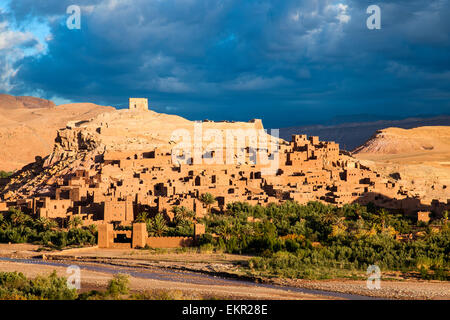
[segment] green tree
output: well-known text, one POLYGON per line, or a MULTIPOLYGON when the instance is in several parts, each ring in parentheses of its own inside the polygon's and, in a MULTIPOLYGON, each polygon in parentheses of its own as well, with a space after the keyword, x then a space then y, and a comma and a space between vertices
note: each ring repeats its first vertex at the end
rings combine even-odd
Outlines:
POLYGON ((9 219, 12 223, 14 226, 23 225, 32 220, 32 218, 28 215, 22 212, 21 210, 13 208, 10 208, 9 211, 9 219))
POLYGON ((97 226, 93 224, 88 226, 87 225, 87 230, 93 235, 95 235, 97 231, 97 226))
POLYGON ((444 225, 448 222, 449 212, 450 211, 446 210, 443 213, 443 215, 441 219, 441 224, 444 225))
POLYGON ((176 224, 178 224, 184 221, 188 221, 192 220, 195 216, 195 212, 192 211, 183 206, 179 207, 180 206, 174 206, 171 211, 174 215, 174 219, 176 224))
POLYGON ((40 217, 34 222, 35 228, 42 232, 45 231, 52 229, 57 227, 57 223, 54 221, 50 219, 44 217, 40 217))
POLYGON ((71 218, 68 223, 69 228, 77 228, 82 225, 83 222, 82 221, 80 217, 76 216, 75 216, 71 218))
POLYGON ((168 231, 168 227, 166 221, 161 213, 158 213, 153 219, 149 219, 147 222, 147 230, 150 236, 157 236, 161 237, 162 236, 168 231))
POLYGON ((14 272, 0 272, 0 299, 27 299, 34 300, 38 299, 55 300, 73 300, 78 297, 76 289, 69 289, 67 285, 67 280, 63 277, 58 277, 55 271, 54 271, 48 276, 39 275, 33 279, 27 279, 22 273, 14 272))
POLYGON ((13 173, 12 172, 0 171, 0 178, 6 178, 10 177, 13 173))
POLYGON ((381 226, 381 227, 383 231, 386 227, 389 220, 389 212, 385 209, 384 208, 379 211, 377 221, 381 226))
POLYGON ((204 204, 206 205, 208 209, 208 213, 210 213, 211 207, 216 201, 215 197, 211 194, 210 193, 206 193, 201 195, 199 200, 204 204))
POLYGON ((118 295, 124 294, 128 294, 129 290, 129 280, 128 275, 124 274, 116 274, 113 279, 110 280, 108 284, 107 290, 107 294, 116 298, 120 296, 118 295))
POLYGON ((140 212, 137 217, 136 222, 143 223, 147 222, 148 218, 149 220, 148 212, 147 212, 143 211, 145 212, 140 212))
POLYGON ((232 236, 234 233, 234 231, 231 225, 227 224, 222 224, 217 227, 215 231, 221 237, 227 240, 229 240, 232 236))

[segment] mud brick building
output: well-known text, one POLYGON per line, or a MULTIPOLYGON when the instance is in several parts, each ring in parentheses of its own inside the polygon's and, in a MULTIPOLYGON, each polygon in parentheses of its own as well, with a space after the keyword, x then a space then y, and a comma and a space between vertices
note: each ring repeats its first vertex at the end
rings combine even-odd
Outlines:
MULTIPOLYGON (((374 204, 385 208, 402 210, 408 214, 432 210, 439 213, 450 209, 450 200, 446 203, 436 202, 429 208, 421 204, 419 199, 412 198, 393 181, 362 165, 355 159, 340 152, 339 145, 333 142, 320 141, 319 136, 293 135, 290 143, 280 139, 276 149, 270 152, 278 156, 277 167, 274 174, 265 174, 264 170, 268 165, 254 160, 254 150, 262 147, 248 144, 243 148, 232 149, 232 157, 243 156, 244 161, 232 163, 203 163, 173 161, 170 132, 184 127, 189 133, 194 123, 173 115, 168 121, 160 119, 165 116, 149 110, 147 100, 131 98, 129 109, 110 114, 101 115, 87 123, 69 124, 67 128, 60 130, 56 139, 54 151, 40 167, 41 172, 23 182, 13 179, 0 194, 0 212, 11 206, 15 206, 36 217, 43 217, 56 220, 63 224, 74 216, 80 217, 85 225, 95 224, 100 227, 99 246, 110 247, 116 237, 127 238, 138 246, 155 244, 160 240, 143 237, 142 226, 133 223, 140 212, 163 213, 168 220, 173 219, 172 207, 182 206, 194 212, 199 217, 205 216, 208 209, 199 199, 203 193, 211 193, 217 201, 210 210, 224 211, 228 203, 239 202, 263 205, 291 200, 304 204, 310 201, 319 201, 340 206, 351 203, 374 204), (114 231, 112 225, 133 226, 133 231, 114 231), (13 189, 22 183, 21 189, 13 189)), ((214 129, 219 132, 230 129, 262 130, 262 120, 254 119, 247 123, 219 122, 203 121, 203 130, 214 129)), ((167 245, 183 245, 181 239, 166 239, 167 245)), ((202 159, 212 155, 205 149, 201 149, 202 159)), ((199 146, 193 144, 191 154, 199 146)), ((223 158, 230 150, 223 150, 223 158)), ((28 171, 22 171, 25 177, 28 171)))

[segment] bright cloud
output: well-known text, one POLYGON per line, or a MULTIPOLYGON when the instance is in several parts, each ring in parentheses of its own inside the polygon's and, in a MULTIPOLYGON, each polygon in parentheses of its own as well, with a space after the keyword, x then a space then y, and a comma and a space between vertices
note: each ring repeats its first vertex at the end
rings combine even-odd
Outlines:
POLYGON ((24 32, 12 29, 8 21, 5 20, 1 21, 1 19, 5 19, 5 14, 0 10, 0 91, 10 92, 13 88, 12 80, 16 75, 20 67, 15 65, 17 62, 22 60, 24 57, 41 52, 43 49, 36 37, 30 32, 24 32))

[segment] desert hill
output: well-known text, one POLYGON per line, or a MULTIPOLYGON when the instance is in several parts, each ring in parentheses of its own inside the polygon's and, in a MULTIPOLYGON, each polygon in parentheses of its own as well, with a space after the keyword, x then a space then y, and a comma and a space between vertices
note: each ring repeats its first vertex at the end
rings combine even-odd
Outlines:
POLYGON ((319 136, 325 140, 330 140, 335 141, 340 144, 341 148, 350 151, 362 145, 373 136, 374 132, 387 128, 393 127, 407 129, 426 126, 450 126, 450 116, 446 115, 431 117, 416 117, 399 120, 356 121, 351 121, 351 117, 344 123, 334 123, 319 125, 315 125, 281 128, 280 131, 280 137, 287 140, 294 134, 305 134, 315 136, 319 136))
POLYGON ((65 128, 58 130, 54 148, 46 163, 54 163, 63 159, 70 159, 84 153, 85 158, 116 151, 123 152, 149 151, 156 148, 170 152, 174 143, 173 139, 179 134, 187 134, 193 139, 197 124, 201 126, 199 134, 203 136, 203 131, 210 129, 222 131, 229 129, 254 129, 263 124, 259 121, 241 122, 196 122, 188 120, 179 116, 160 113, 150 110, 143 112, 135 112, 125 109, 103 113, 89 120, 68 122, 65 128))
MULTIPOLYGON (((252 120, 248 122, 211 122, 207 121, 199 122, 190 121, 179 116, 160 113, 149 110, 142 112, 133 112, 127 109, 123 110, 114 109, 108 112, 104 112, 88 120, 75 120, 67 122, 65 127, 56 131, 53 148, 49 155, 44 157, 44 162, 37 160, 31 163, 18 172, 19 179, 13 185, 13 189, 18 185, 20 192, 24 191, 28 194, 33 194, 42 188, 46 189, 57 178, 73 174, 78 170, 94 169, 102 171, 104 166, 103 162, 98 160, 116 157, 134 159, 138 155, 146 157, 156 150, 161 156, 171 158, 170 154, 179 134, 187 134, 192 144, 195 135, 200 133, 201 139, 205 139, 210 129, 215 133, 222 132, 225 138, 225 130, 234 130, 263 129, 261 120, 252 120), (197 125, 201 127, 201 131, 197 132, 197 125)), ((113 179, 122 179, 124 174, 119 174, 113 179)), ((271 141, 272 137, 264 133, 267 140, 271 141)), ((205 141, 202 148, 208 147, 209 143, 205 141)))
POLYGON ((32 97, 16 97, 9 95, 2 94, 0 97, 0 170, 10 171, 19 169, 28 163, 33 162, 36 156, 45 156, 52 152, 55 137, 58 129, 65 127, 68 121, 91 119, 101 113, 116 110, 112 107, 108 107, 87 103, 68 104, 57 106, 51 101, 32 97))
POLYGON ((38 108, 51 108, 55 107, 55 104, 49 100, 26 96, 17 96, 17 97, 10 95, 4 94, 0 94, 0 109, 16 109, 27 108, 31 109, 38 108))
POLYGON ((426 127, 420 127, 411 129, 389 128, 377 131, 375 135, 360 147, 357 148, 352 152, 357 154, 370 153, 374 153, 379 155, 388 154, 397 154, 420 153, 427 154, 431 153, 450 152, 450 127, 440 126, 426 127))
POLYGON ((362 145, 354 150, 353 156, 366 164, 387 175, 401 177, 401 183, 409 188, 414 188, 418 196, 429 202, 433 199, 444 199, 449 197, 450 193, 450 127, 446 126, 429 127, 420 127, 411 129, 389 128, 377 131, 375 135, 362 145))
POLYGON ((424 204, 415 194, 424 190, 416 190, 416 184, 402 181, 398 176, 381 174, 374 168, 379 164, 369 160, 360 161, 340 151, 338 143, 322 141, 317 136, 295 135, 290 142, 275 138, 264 132, 261 120, 255 119, 248 122, 234 122, 190 121, 179 116, 162 114, 149 110, 146 101, 131 98, 128 110, 114 110, 102 113, 88 120, 74 119, 57 131, 52 152, 47 156, 24 167, 4 182, 0 192, 4 207, 15 204, 40 217, 68 220, 75 215, 80 216, 85 224, 110 222, 131 223, 139 212, 165 212, 170 219, 173 206, 182 206, 202 217, 208 208, 201 202, 201 195, 209 193, 216 199, 215 210, 223 211, 229 203, 240 202, 263 205, 291 200, 306 203, 310 201, 320 201, 337 205, 352 203, 366 204, 370 202, 380 206, 412 213, 422 210, 435 210, 440 213, 448 207, 444 190, 438 204, 424 204), (255 139, 248 136, 249 132, 258 134, 255 139), (180 143, 188 147, 179 149, 180 143), (242 140, 244 144, 235 143, 242 140))

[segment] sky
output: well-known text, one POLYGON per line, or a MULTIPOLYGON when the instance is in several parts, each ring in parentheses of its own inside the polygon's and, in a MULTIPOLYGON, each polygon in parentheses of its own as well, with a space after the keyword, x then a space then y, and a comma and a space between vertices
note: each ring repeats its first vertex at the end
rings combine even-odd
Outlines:
POLYGON ((417 115, 450 114, 450 0, 296 0, 21 0, 0 0, 0 92, 16 95, 30 95, 51 99, 56 103, 87 102, 126 108, 129 97, 147 97, 152 110, 183 116, 191 120, 233 120, 246 121, 262 117, 265 127, 276 128, 299 125, 328 123, 331 119, 351 119, 358 115, 371 119, 397 119, 417 115), (66 22, 70 15, 65 11, 73 3, 81 8, 81 29, 68 29, 66 22), (366 22, 370 15, 366 11, 371 4, 381 8, 381 29, 368 29, 366 22))

